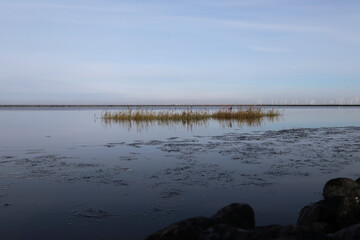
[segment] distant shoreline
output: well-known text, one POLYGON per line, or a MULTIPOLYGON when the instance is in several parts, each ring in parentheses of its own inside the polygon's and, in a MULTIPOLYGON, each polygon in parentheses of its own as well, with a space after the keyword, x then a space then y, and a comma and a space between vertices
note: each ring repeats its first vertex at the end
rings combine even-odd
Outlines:
POLYGON ((204 104, 197 104, 189 105, 183 104, 175 105, 177 104, 163 105, 108 105, 75 105, 77 104, 71 105, 22 105, 0 105, 0 108, 54 108, 58 107, 75 108, 98 107, 360 107, 360 104, 354 105, 348 105, 326 104, 309 105, 303 104, 280 104, 282 105, 276 104, 208 104, 210 105, 204 104))

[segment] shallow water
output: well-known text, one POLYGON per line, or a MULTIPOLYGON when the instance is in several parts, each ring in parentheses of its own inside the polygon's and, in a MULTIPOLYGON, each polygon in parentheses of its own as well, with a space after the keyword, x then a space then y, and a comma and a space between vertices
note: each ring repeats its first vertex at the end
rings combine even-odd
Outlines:
POLYGON ((298 212, 304 205, 320 199, 322 187, 328 179, 341 176, 353 178, 360 177, 358 170, 360 166, 360 108, 302 107, 288 107, 279 109, 284 114, 276 121, 263 121, 261 125, 249 126, 245 123, 209 121, 204 124, 187 125, 177 124, 160 125, 154 124, 105 124, 99 117, 104 108, 23 108, 19 109, 1 108, 0 113, 0 232, 4 239, 22 239, 30 236, 41 239, 111 239, 116 237, 122 239, 141 239, 150 233, 175 221, 199 215, 210 216, 220 208, 232 202, 248 202, 255 210, 257 225, 295 223, 298 212))

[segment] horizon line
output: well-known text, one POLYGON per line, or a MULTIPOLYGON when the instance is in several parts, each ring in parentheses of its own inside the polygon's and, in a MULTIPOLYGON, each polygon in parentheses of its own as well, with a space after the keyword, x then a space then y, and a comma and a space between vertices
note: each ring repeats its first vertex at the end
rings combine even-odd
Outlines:
POLYGON ((226 107, 230 106, 237 107, 292 107, 360 107, 360 104, 8 104, 4 105, 0 105, 0 108, 14 108, 27 107, 32 108, 36 107, 40 108, 47 107, 67 107, 71 108, 76 107, 226 107))

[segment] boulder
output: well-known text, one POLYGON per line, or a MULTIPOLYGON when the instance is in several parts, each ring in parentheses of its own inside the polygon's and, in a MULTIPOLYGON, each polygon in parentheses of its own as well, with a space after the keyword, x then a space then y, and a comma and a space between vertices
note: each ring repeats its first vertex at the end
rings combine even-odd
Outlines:
POLYGON ((356 183, 360 184, 360 178, 356 179, 358 180, 355 180, 356 183))
MULTIPOLYGON (((177 240, 184 239, 189 240, 202 238, 200 239, 234 239, 232 237, 239 233, 242 237, 246 237, 246 233, 240 229, 254 229, 255 223, 254 210, 247 204, 243 204, 233 203, 219 210, 212 218, 200 217, 193 218, 175 223, 159 231, 148 236, 147 240, 177 240)), ((245 239, 247 238, 240 238, 245 239)))
POLYGON ((360 238, 360 224, 356 224, 346 228, 342 229, 334 234, 330 235, 329 234, 329 239, 334 240, 359 240, 360 238))
POLYGON ((291 225, 287 226, 273 225, 268 226, 256 228, 256 229, 250 232, 249 236, 251 240, 323 240, 327 239, 325 234, 320 233, 316 231, 310 227, 306 226, 297 226, 291 225))
POLYGON ((341 196, 356 195, 360 196, 360 185, 355 181, 351 179, 347 178, 336 178, 328 181, 325 185, 323 189, 323 195, 325 199, 331 197, 341 196))
POLYGON ((253 210, 250 205, 246 204, 233 203, 219 210, 212 218, 213 219, 222 224, 226 224, 244 229, 253 229, 255 226, 255 215, 253 210))
POLYGON ((338 229, 337 222, 337 212, 342 201, 341 197, 334 197, 330 198, 314 203, 313 205, 304 207, 300 212, 297 222, 297 225, 306 226, 310 226, 314 229, 320 232, 326 233, 330 233, 334 232, 338 229))
POLYGON ((164 229, 150 235, 146 240, 180 240, 184 239, 189 240, 268 240, 272 239, 281 240, 310 240, 314 239, 318 240, 360 240, 360 178, 356 181, 346 178, 337 178, 329 181, 325 184, 323 191, 324 199, 304 208, 300 211, 298 220, 296 225, 286 226, 273 225, 255 228, 255 219, 254 212, 250 205, 234 203, 223 208, 210 218, 202 217, 193 218, 173 224, 164 229))
POLYGON ((349 195, 351 196, 345 196, 341 198, 341 201, 336 213, 337 223, 338 227, 341 228, 347 227, 354 224, 360 223, 360 204, 359 197, 354 195, 349 195))
POLYGON ((360 223, 360 187, 358 183, 348 178, 337 178, 329 181, 325 184, 323 191, 324 199, 310 206, 304 207, 300 212, 297 224, 302 225, 310 226, 320 232, 327 233, 332 233, 341 229, 342 228, 350 226, 354 224, 360 223))
POLYGON ((229 225, 223 224, 219 224, 214 226, 207 229, 200 234, 199 239, 200 240, 251 240, 251 239, 247 230, 246 230, 229 225))
POLYGON ((206 229, 216 224, 216 222, 212 219, 204 217, 197 217, 175 223, 159 231, 152 234, 145 239, 148 240, 193 240, 198 239, 201 233, 206 229))

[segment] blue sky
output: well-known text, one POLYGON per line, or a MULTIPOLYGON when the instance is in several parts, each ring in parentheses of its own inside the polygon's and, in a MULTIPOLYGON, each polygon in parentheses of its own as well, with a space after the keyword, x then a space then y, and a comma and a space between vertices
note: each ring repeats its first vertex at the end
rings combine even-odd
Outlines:
POLYGON ((309 98, 319 103, 328 102, 333 99, 360 97, 360 1, 300 0, 185 0, 180 1, 158 0, 150 1, 90 0, 34 1, 0 0, 0 104, 206 104, 229 104, 270 103, 275 100, 301 103, 309 98))

